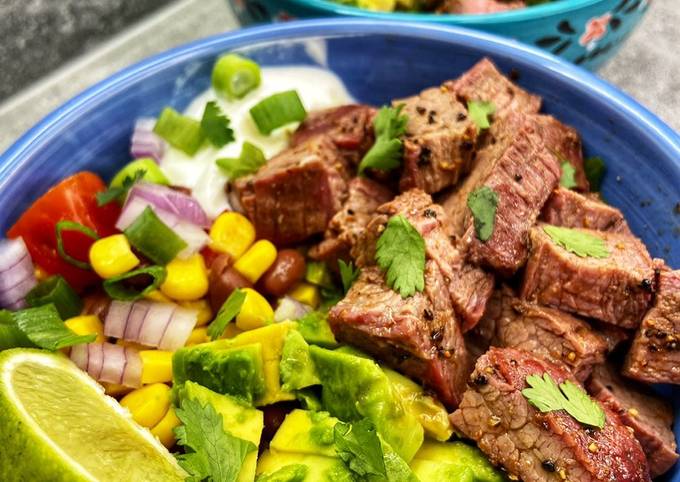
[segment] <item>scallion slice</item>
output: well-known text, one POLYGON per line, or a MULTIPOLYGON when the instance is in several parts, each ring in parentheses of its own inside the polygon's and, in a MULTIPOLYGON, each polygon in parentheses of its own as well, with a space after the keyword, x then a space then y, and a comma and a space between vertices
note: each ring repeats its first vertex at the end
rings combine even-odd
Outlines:
POLYGON ((164 281, 166 277, 166 269, 161 266, 150 266, 116 276, 108 279, 103 282, 103 288, 110 297, 117 300, 132 301, 139 299, 158 288, 164 281), (140 288, 125 282, 137 277, 150 277, 151 279, 149 283, 140 288))
POLYGON ((26 295, 26 303, 31 307, 37 307, 50 304, 54 305, 62 319, 66 319, 79 315, 82 309, 83 303, 79 296, 61 275, 52 276, 41 282, 26 295))
POLYGON ((241 98, 251 91, 259 86, 261 81, 260 68, 258 64, 251 60, 235 54, 228 54, 219 58, 215 64, 212 73, 212 84, 214 89, 219 93, 228 97, 241 98))
POLYGON ((250 114, 258 129, 263 134, 268 135, 275 129, 293 122, 300 122, 304 120, 306 116, 306 111, 296 91, 292 90, 275 94, 264 99, 250 109, 250 114))
POLYGON ((25 333, 18 328, 15 323, 11 312, 4 310, 0 310, 0 351, 12 348, 23 347, 35 347, 36 345, 28 339, 25 333))
POLYGON ((154 262, 160 265, 165 265, 174 259, 177 254, 187 246, 186 242, 182 239, 164 223, 161 221, 151 208, 147 206, 144 210, 124 232, 130 243, 143 254, 154 262))
POLYGON ((195 154, 204 142, 205 138, 200 122, 196 120, 181 114, 167 106, 162 112, 155 125, 153 131, 173 146, 191 156, 195 154))
POLYGON ((68 328, 61 319, 57 310, 51 303, 40 307, 21 310, 13 313, 12 316, 16 327, 24 333, 28 339, 38 347, 54 351, 65 347, 93 342, 96 338, 96 334, 86 335, 78 335, 68 328))
POLYGON ((221 158, 216 160, 217 165, 223 170, 231 180, 251 174, 257 171, 262 165, 266 164, 266 159, 262 150, 249 142, 245 141, 242 146, 241 152, 239 158, 221 158))
POLYGON ((88 262, 79 260, 66 253, 63 242, 63 231, 76 231, 97 241, 99 237, 95 231, 88 227, 76 222, 65 220, 56 223, 55 232, 56 230, 57 252, 61 258, 68 263, 80 268, 89 270, 91 268, 88 262))

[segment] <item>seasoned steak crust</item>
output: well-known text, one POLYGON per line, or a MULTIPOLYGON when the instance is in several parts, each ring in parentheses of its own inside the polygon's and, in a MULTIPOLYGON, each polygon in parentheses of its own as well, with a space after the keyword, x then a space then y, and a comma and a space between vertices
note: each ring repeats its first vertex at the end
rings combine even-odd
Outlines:
POLYGON ((604 203, 592 196, 583 195, 569 189, 558 187, 551 195, 544 207, 541 214, 541 220, 549 224, 571 228, 581 228, 604 231, 632 234, 621 211, 604 203))

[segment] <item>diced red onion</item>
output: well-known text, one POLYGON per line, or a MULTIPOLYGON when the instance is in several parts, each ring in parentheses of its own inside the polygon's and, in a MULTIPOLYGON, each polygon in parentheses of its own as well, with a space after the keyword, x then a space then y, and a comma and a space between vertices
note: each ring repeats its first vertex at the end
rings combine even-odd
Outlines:
POLYGON ((30 255, 22 238, 10 239, 6 239, 0 240, 0 307, 13 310, 20 309, 25 307, 25 296, 37 283, 34 272, 34 267, 30 255))
POLYGON ((161 160, 165 151, 165 141, 152 131, 156 123, 156 119, 152 118, 141 118, 136 121, 131 140, 130 152, 133 158, 137 159, 147 157, 153 158, 158 164, 161 160))
POLYGON ((141 387, 142 361, 137 350, 108 343, 91 343, 84 345, 76 345, 71 348, 70 358, 78 367, 87 372, 90 376, 98 381, 123 385, 132 388, 141 387))
POLYGON ((279 299, 277 308, 274 313, 274 322, 280 322, 288 320, 297 320, 313 310, 311 306, 301 303, 289 296, 284 297, 279 299))
POLYGON ((165 186, 145 182, 141 182, 134 185, 130 191, 127 200, 137 197, 144 199, 157 208, 175 215, 181 220, 207 229, 211 224, 207 215, 197 200, 190 195, 184 193, 165 186))
POLYGON ((108 343, 103 343, 103 363, 101 372, 98 379, 98 381, 118 384, 122 384, 123 375, 127 362, 125 354, 125 347, 108 343))
POLYGON ((143 363, 138 351, 129 347, 125 347, 125 355, 127 360, 127 364, 124 371, 121 385, 133 387, 137 387, 141 386, 141 382, 143 369, 143 363))
POLYGON ((70 352, 70 357, 73 362, 83 371, 87 371, 88 355, 88 349, 86 344, 79 344, 71 347, 70 352))
POLYGON ((174 351, 184 346, 197 322, 198 314, 197 310, 187 309, 172 303, 165 303, 143 300, 133 302, 113 301, 104 323, 104 331, 105 335, 163 350, 174 351))
POLYGON ((87 345, 88 347, 88 358, 86 366, 86 370, 93 378, 98 379, 102 371, 103 365, 103 344, 93 343, 87 345))

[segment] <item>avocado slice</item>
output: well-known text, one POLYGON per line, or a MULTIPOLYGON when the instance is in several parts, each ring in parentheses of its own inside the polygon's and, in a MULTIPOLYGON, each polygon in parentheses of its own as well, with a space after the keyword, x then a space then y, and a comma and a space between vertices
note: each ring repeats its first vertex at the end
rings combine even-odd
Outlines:
POLYGON ((273 472, 260 474, 256 477, 256 482, 304 482, 309 472, 309 467, 301 464, 291 464, 282 467, 273 472))
POLYGON ((313 363, 310 357, 309 350, 309 346, 300 333, 295 330, 290 330, 286 336, 282 351, 280 367, 280 372, 283 390, 290 391, 300 389, 319 384, 320 383, 313 363))
POLYGON ((322 384, 322 400, 324 408, 343 421, 356 421, 366 417, 375 424, 377 431, 382 437, 405 461, 409 462, 423 443, 424 431, 417 418, 403 407, 387 376, 374 361, 351 354, 328 350, 315 346, 310 346, 310 354, 322 384))
POLYGON ((472 472, 470 482, 503 482, 507 480, 501 471, 495 468, 481 451, 477 448, 460 441, 444 443, 426 440, 410 464, 413 471, 422 481, 435 480, 468 480, 466 471, 472 472))
POLYGON ((272 474, 285 467, 292 465, 302 465, 307 467, 307 473, 304 482, 355 482, 355 479, 350 471, 339 458, 335 458, 312 454, 302 454, 290 452, 281 452, 270 450, 263 453, 260 457, 257 468, 257 472, 258 476, 262 474, 272 474))
MULTIPOLYGON (((222 416, 224 429, 234 436, 251 442, 259 447, 261 435, 264 425, 263 412, 247 405, 235 398, 217 393, 188 380, 184 385, 177 390, 177 397, 180 404, 183 399, 189 399, 196 400, 203 404, 209 404, 222 416)), ((257 451, 253 451, 246 456, 238 478, 238 482, 250 482, 254 481, 257 462, 257 451)))
POLYGON ((337 457, 334 445, 333 429, 338 420, 325 412, 314 412, 297 409, 288 414, 270 442, 270 447, 272 451, 322 455, 332 457, 337 457))
POLYGON ((297 320, 298 326, 296 327, 307 343, 321 346, 327 348, 336 348, 338 344, 327 320, 327 314, 318 311, 314 311, 309 313, 297 320))

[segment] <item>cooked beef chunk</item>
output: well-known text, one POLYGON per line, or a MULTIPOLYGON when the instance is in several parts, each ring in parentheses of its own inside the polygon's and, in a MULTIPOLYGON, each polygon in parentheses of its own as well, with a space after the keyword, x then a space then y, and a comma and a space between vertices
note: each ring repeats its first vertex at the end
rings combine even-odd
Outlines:
POLYGON ((444 0, 437 10, 442 13, 465 14, 477 14, 494 13, 527 7, 525 2, 520 0, 444 0))
POLYGON ((495 118, 500 118, 512 112, 537 113, 541 107, 541 97, 530 94, 512 82, 499 71, 490 59, 484 58, 459 78, 443 84, 454 92, 463 103, 471 101, 492 101, 496 107, 495 118))
POLYGON ((358 177, 350 180, 347 199, 342 207, 332 218, 325 233, 325 239, 318 245, 309 250, 310 258, 327 261, 333 265, 337 259, 348 259, 351 250, 365 230, 368 223, 374 215, 377 208, 391 199, 393 195, 387 188, 375 182, 363 177, 358 177))
POLYGON ((580 482, 597 481, 617 482, 626 481, 650 481, 649 473, 644 453, 639 443, 615 413, 603 405, 606 420, 603 429, 585 428, 563 410, 541 413, 530 404, 520 391, 526 387, 526 376, 547 373, 558 383, 568 380, 577 383, 566 369, 519 350, 492 348, 477 361, 476 367, 470 378, 471 382, 457 411, 450 416, 456 429, 474 441, 493 463, 503 466, 511 476, 518 477, 525 482, 554 482, 567 480, 580 482))
POLYGON ((674 271, 662 271, 659 275, 658 287, 655 304, 645 317, 636 335, 626 360, 623 373, 627 376, 639 380, 652 383, 667 383, 680 384, 680 270, 674 271))
POLYGON ((654 272, 651 259, 645 247, 637 238, 625 234, 586 230, 578 230, 600 238, 605 242, 610 254, 607 258, 579 257, 553 242, 540 224, 531 231, 532 251, 525 271, 521 295, 524 299, 596 319, 628 329, 637 328, 651 301, 653 288, 654 272))
POLYGON ((347 195, 348 168, 337 146, 324 136, 316 136, 305 143, 286 150, 272 159, 253 175, 238 179, 234 185, 242 209, 254 224, 259 238, 266 238, 278 244, 290 244, 302 241, 312 235, 324 232, 330 219, 341 207, 347 195))
POLYGON ((583 195, 559 186, 552 194, 546 203, 541 214, 541 219, 549 224, 572 228, 582 228, 631 234, 629 227, 621 211, 604 203, 595 197, 583 195))
POLYGON ((632 428, 646 455, 652 478, 656 477, 668 471, 675 463, 678 458, 676 442, 672 431, 673 415, 672 407, 660 398, 652 395, 649 387, 637 386, 621 377, 615 368, 609 365, 600 365, 594 369, 592 376, 588 383, 588 389, 592 396, 620 416, 622 422, 632 428))
POLYGON ((577 379, 584 381, 589 375, 593 366, 604 362, 607 346, 605 340, 600 336, 585 322, 561 311, 524 302, 516 298, 509 288, 505 287, 495 293, 493 307, 485 315, 475 329, 480 336, 489 340, 490 346, 514 348, 526 351, 552 362, 563 364, 569 368, 577 379))
POLYGON ((607 349, 608 353, 611 353, 618 349, 622 344, 633 338, 635 332, 631 330, 627 330, 611 324, 595 321, 597 320, 590 320, 590 323, 596 333, 604 339, 607 345, 607 349))
POLYGON ((416 96, 393 101, 393 106, 404 105, 403 111, 409 118, 404 139, 404 155, 403 170, 400 185, 402 192, 416 187, 428 193, 437 192, 458 182, 462 175, 468 173, 473 157, 477 135, 477 129, 473 121, 468 117, 466 107, 458 101, 453 93, 444 88, 435 87, 425 90, 416 96))

